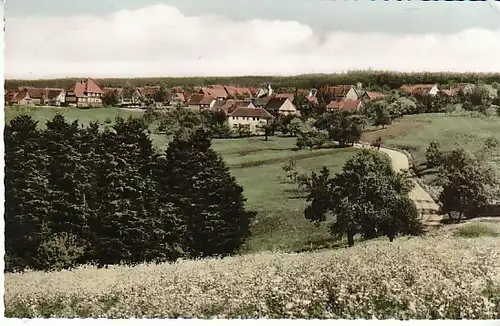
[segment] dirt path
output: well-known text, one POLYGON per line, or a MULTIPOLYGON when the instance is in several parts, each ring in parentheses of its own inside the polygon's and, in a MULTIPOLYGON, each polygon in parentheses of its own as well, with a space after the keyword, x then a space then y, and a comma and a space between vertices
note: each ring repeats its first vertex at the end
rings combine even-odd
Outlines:
MULTIPOLYGON (((428 193, 414 180, 413 180, 415 187, 410 193, 410 197, 415 203, 422 216, 424 222, 427 226, 432 228, 439 227, 441 224, 442 216, 435 213, 439 207, 428 193)), ((390 157, 394 170, 397 171, 409 169, 409 162, 407 156, 403 153, 385 148, 380 148, 380 151, 384 152, 390 157)), ((356 144, 357 147, 360 147, 373 149, 373 147, 366 145, 356 144)))

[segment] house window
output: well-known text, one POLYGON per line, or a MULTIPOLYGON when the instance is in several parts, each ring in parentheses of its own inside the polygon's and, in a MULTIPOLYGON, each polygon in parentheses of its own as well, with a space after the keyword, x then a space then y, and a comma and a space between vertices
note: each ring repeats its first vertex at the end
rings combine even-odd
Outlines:
POLYGON ((233 128, 238 128, 238 124, 233 124, 233 128))

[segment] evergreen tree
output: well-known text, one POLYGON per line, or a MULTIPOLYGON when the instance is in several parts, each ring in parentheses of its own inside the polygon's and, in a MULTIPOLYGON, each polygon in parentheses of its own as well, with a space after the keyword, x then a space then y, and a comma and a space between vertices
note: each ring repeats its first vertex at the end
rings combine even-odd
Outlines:
POLYGON ((21 115, 14 118, 5 128, 4 136, 5 144, 5 234, 6 270, 32 266, 36 260, 38 246, 44 241, 50 233, 48 215, 50 208, 50 200, 47 195, 49 182, 45 173, 48 163, 48 159, 40 145, 41 134, 37 127, 37 122, 27 115, 21 115))
POLYGON ((183 222, 182 247, 189 256, 196 257, 232 254, 241 246, 250 233, 249 228, 254 213, 246 211, 244 206, 245 200, 242 194, 243 190, 230 174, 222 158, 211 147, 211 143, 208 131, 198 127, 187 139, 176 137, 167 149, 165 165, 162 169, 163 177, 160 182, 168 199, 182 215, 183 222))

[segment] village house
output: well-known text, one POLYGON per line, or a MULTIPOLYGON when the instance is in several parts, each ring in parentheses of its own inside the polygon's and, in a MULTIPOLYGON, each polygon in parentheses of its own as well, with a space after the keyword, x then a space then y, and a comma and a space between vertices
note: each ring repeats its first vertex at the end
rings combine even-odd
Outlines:
POLYGON ((357 91, 355 86, 351 85, 336 85, 338 86, 334 86, 326 87, 324 91, 326 95, 327 94, 331 96, 332 100, 358 100, 360 96, 359 97, 358 91, 357 91))
POLYGON ((17 105, 21 106, 26 105, 46 105, 47 99, 47 90, 43 88, 25 87, 20 87, 15 91, 10 92, 5 96, 6 104, 11 105, 17 105))
POLYGON ((5 100, 8 105, 18 105, 22 106, 31 104, 31 99, 27 91, 28 90, 17 90, 15 91, 11 91, 5 95, 5 100))
POLYGON ((175 93, 170 95, 168 101, 168 105, 175 107, 178 106, 182 106, 186 103, 186 99, 183 93, 181 92, 177 92, 175 93))
POLYGON ((224 102, 223 104, 220 108, 226 115, 231 113, 237 108, 242 107, 251 108, 255 108, 255 107, 251 100, 238 100, 230 99, 224 102))
POLYGON ((299 115, 299 113, 297 109, 293 103, 287 98, 271 98, 265 106, 265 110, 271 113, 277 114, 288 115, 292 114, 293 115, 299 115))
POLYGON ((385 99, 386 96, 382 93, 380 92, 376 92, 364 91, 360 97, 361 100, 367 100, 374 101, 381 100, 385 99))
POLYGON ((77 107, 101 107, 103 104, 102 99, 104 92, 96 83, 93 79, 89 78, 88 79, 77 82, 71 87, 66 91, 66 95, 65 99, 66 103, 70 106, 77 107))
POLYGON ((236 87, 232 86, 224 86, 224 88, 229 98, 230 97, 234 97, 232 98, 241 97, 251 97, 252 95, 252 93, 249 88, 236 87))
POLYGON ((341 111, 358 112, 364 109, 364 106, 361 100, 342 100, 340 101, 332 101, 326 106, 326 110, 331 112, 332 111, 340 110, 341 111))
POLYGON ((51 106, 60 106, 64 104, 65 102, 65 93, 64 89, 60 89, 52 88, 51 89, 47 89, 47 104, 51 106))
POLYGON ((210 96, 216 99, 227 99, 228 95, 224 87, 216 85, 217 86, 211 88, 203 87, 198 91, 198 94, 207 95, 205 96, 210 96))
POLYGON ((209 95, 201 94, 193 94, 190 98, 187 104, 190 109, 202 111, 202 110, 211 109, 215 105, 216 99, 215 97, 209 95))
POLYGON ((160 89, 160 87, 158 86, 146 86, 144 87, 138 87, 137 89, 139 97, 143 99, 147 98, 152 99, 154 99, 155 98, 157 93, 160 89))
POLYGON ((259 97, 261 98, 256 98, 252 100, 253 105, 257 108, 265 108, 266 104, 267 105, 271 98, 269 97, 259 97))
POLYGON ((272 97, 273 93, 273 90, 270 84, 269 83, 267 89, 261 88, 260 88, 256 91, 255 96, 256 98, 271 97, 272 97))
POLYGON ((400 87, 400 91, 401 91, 409 95, 419 95, 424 96, 429 95, 434 96, 438 94, 439 90, 437 84, 414 84, 410 85, 406 84, 400 87))
POLYGON ((228 121, 230 126, 232 130, 237 132, 242 129, 252 134, 263 134, 261 127, 266 124, 270 120, 274 118, 266 109, 258 108, 238 107, 233 112, 228 115, 228 121))
POLYGON ((288 92, 286 93, 274 93, 272 96, 272 97, 282 99, 289 99, 290 102, 293 102, 295 98, 295 93, 288 92))
POLYGON ((461 92, 466 95, 472 93, 474 88, 474 85, 466 83, 457 83, 459 84, 454 84, 450 86, 449 90, 451 91, 453 95, 455 95, 461 92))

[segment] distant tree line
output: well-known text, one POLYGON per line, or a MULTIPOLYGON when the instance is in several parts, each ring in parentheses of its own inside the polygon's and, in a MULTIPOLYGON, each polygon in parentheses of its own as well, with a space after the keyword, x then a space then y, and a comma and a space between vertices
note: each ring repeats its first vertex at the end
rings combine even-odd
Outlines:
POLYGON ((5 127, 5 234, 6 270, 67 268, 83 263, 102 265, 151 261, 172 261, 181 257, 193 258, 235 253, 249 235, 249 226, 255 213, 245 210, 243 190, 230 174, 221 157, 211 149, 210 132, 200 127, 182 136, 175 136, 164 153, 155 153, 144 120, 136 118, 117 118, 115 122, 102 125, 96 122, 83 127, 76 122, 68 123, 62 115, 57 115, 42 128, 29 116, 19 115, 5 127))
MULTIPOLYGON (((114 87, 119 87, 129 83, 138 87, 143 86, 164 84, 168 87, 183 86, 189 89, 201 85, 224 84, 231 84, 252 87, 260 87, 270 83, 275 89, 282 88, 290 89, 299 88, 303 89, 320 88, 325 85, 344 84, 354 85, 359 81, 367 88, 376 87, 390 89, 398 88, 404 84, 429 84, 433 83, 444 84, 449 84, 461 82, 473 83, 480 82, 491 84, 500 80, 500 73, 454 73, 450 72, 436 73, 427 72, 413 73, 405 73, 386 71, 359 70, 345 73, 329 74, 309 74, 293 76, 248 76, 226 77, 167 77, 145 78, 117 78, 95 79, 101 86, 114 87)), ((5 85, 7 89, 30 85, 37 87, 48 87, 67 88, 82 78, 64 78, 65 79, 29 80, 6 80, 5 85)))

